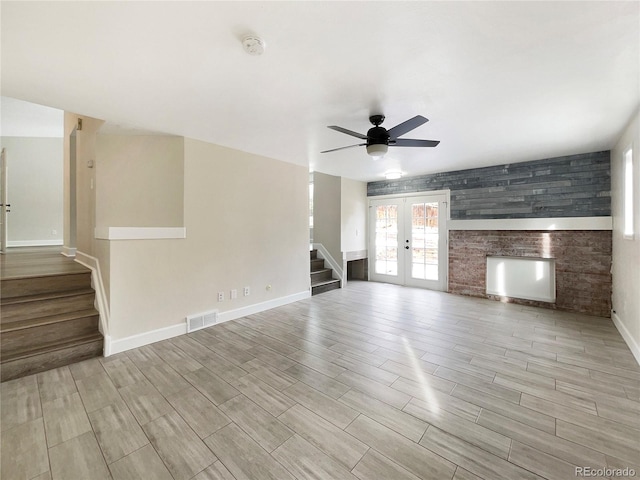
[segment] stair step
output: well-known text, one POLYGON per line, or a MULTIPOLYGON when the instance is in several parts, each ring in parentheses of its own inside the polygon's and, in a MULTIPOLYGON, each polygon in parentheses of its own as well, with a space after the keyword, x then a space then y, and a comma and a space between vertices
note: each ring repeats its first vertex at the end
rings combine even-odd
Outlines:
POLYGON ((65 342, 53 342, 27 352, 17 352, 3 359, 0 369, 0 378, 2 382, 28 375, 67 365, 98 356, 103 355, 103 337, 98 331, 92 334, 76 337, 65 342))
POLYGON ((13 298, 2 299, 1 303, 2 309, 2 316, 0 320, 2 324, 60 314, 66 312, 78 311, 91 309, 94 307, 95 293, 94 289, 87 289, 75 290, 63 292, 39 294, 13 298))
POLYGON ((332 278, 332 274, 333 270, 332 269, 324 268, 324 269, 312 271, 310 272, 312 285, 315 282, 325 280, 331 280, 332 278))
POLYGON ((89 316, 99 316, 99 312, 94 308, 71 312, 67 312, 55 315, 47 316, 0 324, 0 333, 3 335, 10 332, 58 323, 62 323, 66 321, 89 316))
POLYGON ((3 360, 14 355, 18 352, 36 348, 42 345, 50 345, 56 342, 64 342, 70 339, 97 333, 99 322, 99 313, 94 309, 74 312, 10 323, 2 327, 0 341, 0 359, 3 360))
POLYGON ((311 284, 311 291, 312 295, 316 295, 322 293, 332 290, 340 288, 340 280, 334 279, 327 280, 316 282, 311 284))
POLYGON ((41 276, 12 278, 2 280, 2 288, 0 291, 0 298, 5 299, 59 292, 82 289, 91 287, 91 271, 68 274, 42 275, 41 276))
POLYGON ((317 259, 317 249, 314 249, 310 251, 310 259, 313 260, 313 259, 317 259))
POLYGON ((324 259, 312 259, 310 262, 310 267, 311 271, 315 271, 324 269, 325 268, 324 259))

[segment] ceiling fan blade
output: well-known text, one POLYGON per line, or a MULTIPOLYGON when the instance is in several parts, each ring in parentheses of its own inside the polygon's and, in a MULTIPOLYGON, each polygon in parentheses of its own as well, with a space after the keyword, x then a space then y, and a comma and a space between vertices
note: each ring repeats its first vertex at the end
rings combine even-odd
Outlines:
POLYGON ((367 144, 365 143, 362 144, 352 145, 328 150, 320 152, 321 153, 327 153, 345 149, 356 147, 364 146, 367 144))
POLYGON ((350 135, 364 140, 367 140, 367 136, 338 126, 329 126, 327 127, 336 131, 350 135))
POLYGON ((399 139, 389 142, 389 146, 412 147, 434 147, 438 145, 440 141, 427 140, 415 139, 399 139))
POLYGON ((428 119, 422 116, 418 115, 404 122, 399 124, 392 128, 387 131, 391 140, 393 140, 406 133, 420 126, 428 121, 428 119))

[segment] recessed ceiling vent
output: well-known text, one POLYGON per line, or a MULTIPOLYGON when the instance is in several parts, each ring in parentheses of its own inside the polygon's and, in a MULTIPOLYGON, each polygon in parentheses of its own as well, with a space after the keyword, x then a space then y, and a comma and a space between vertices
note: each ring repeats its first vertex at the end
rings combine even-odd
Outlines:
POLYGON ((263 54, 265 50, 266 46, 265 42, 259 37, 250 35, 243 38, 242 42, 244 50, 249 54, 254 56, 258 56, 263 54))
POLYGON ((218 310, 213 310, 215 311, 206 312, 186 317, 187 329, 187 334, 197 330, 211 326, 217 323, 218 317, 218 310))

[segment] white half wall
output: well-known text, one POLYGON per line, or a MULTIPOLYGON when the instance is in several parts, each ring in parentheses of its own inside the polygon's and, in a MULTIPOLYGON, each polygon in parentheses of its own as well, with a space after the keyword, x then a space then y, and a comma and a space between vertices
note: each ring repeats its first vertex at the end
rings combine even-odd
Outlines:
POLYGON ((183 227, 184 201, 183 165, 184 141, 182 137, 153 135, 148 136, 124 135, 106 135, 98 134, 96 146, 96 227, 183 227))
POLYGON ((342 262, 341 237, 341 178, 336 176, 329 175, 318 172, 314 172, 314 192, 313 207, 314 221, 313 242, 322 244, 333 258, 338 262, 342 262))
POLYGON ((341 249, 344 254, 348 252, 360 252, 367 249, 367 214, 368 210, 367 183, 344 178, 341 178, 341 249))
POLYGON ((308 168, 194 140, 184 139, 184 224, 187 234, 185 239, 109 240, 110 341, 116 350, 127 345, 135 345, 147 338, 158 338, 186 331, 185 317, 198 312, 218 310, 222 319, 231 311, 248 312, 257 306, 274 305, 283 299, 302 298, 309 290, 308 215, 308 168), (237 299, 229 299, 232 288, 238 291, 237 299), (250 295, 243 296, 243 287, 250 287, 250 295), (224 292, 224 301, 218 302, 217 293, 224 292))

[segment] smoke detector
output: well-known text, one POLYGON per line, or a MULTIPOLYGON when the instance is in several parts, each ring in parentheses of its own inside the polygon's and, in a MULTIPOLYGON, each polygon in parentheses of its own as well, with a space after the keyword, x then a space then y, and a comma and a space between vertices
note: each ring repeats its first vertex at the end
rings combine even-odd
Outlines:
POLYGON ((243 47, 246 52, 251 55, 257 56, 263 54, 266 46, 264 41, 260 38, 255 36, 245 36, 242 41, 243 47))

